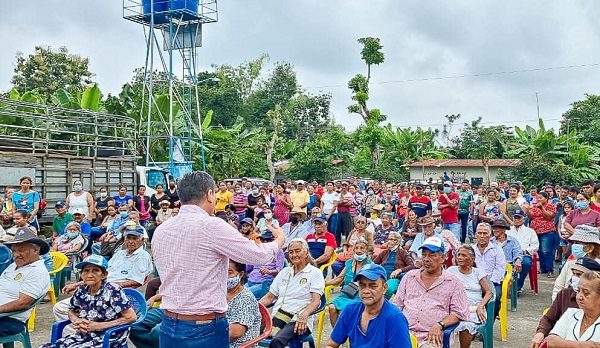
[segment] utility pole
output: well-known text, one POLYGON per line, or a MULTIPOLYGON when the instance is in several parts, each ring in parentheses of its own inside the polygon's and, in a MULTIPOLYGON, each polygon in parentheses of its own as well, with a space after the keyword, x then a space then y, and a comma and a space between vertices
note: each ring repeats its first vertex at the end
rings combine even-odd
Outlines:
POLYGON ((535 95, 536 97, 537 113, 538 121, 540 118, 539 103, 538 93, 536 91, 535 95))

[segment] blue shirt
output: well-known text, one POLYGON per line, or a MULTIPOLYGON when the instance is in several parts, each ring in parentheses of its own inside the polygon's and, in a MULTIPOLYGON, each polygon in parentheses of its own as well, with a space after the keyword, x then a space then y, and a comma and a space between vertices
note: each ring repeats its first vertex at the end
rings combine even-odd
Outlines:
POLYGON ((35 191, 31 191, 26 194, 23 194, 19 192, 14 192, 12 197, 12 201, 15 206, 17 210, 24 210, 30 213, 34 211, 34 203, 39 203, 41 199, 39 193, 35 191))
POLYGON ((127 195, 123 198, 122 198, 118 195, 117 195, 113 197, 113 198, 115 202, 115 207, 119 208, 118 207, 123 204, 128 204, 128 201, 133 199, 132 196, 128 195, 127 195))
POLYGON ((366 333, 362 332, 360 325, 361 316, 365 307, 362 302, 357 302, 349 304, 342 312, 331 334, 330 338, 338 344, 343 344, 348 338, 352 348, 365 348, 406 347, 411 347, 408 323, 402 312, 395 306, 384 299, 384 303, 379 314, 369 322, 366 333))
POLYGON ((514 266, 515 259, 523 259, 522 253, 522 249, 517 239, 511 236, 507 235, 507 240, 503 243, 498 242, 495 237, 491 237, 490 243, 496 244, 502 248, 505 255, 506 262, 514 266))

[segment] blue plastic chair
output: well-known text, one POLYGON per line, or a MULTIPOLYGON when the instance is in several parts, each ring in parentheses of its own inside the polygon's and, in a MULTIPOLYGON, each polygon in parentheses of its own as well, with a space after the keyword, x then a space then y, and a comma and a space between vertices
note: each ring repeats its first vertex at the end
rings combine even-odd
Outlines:
MULTIPOLYGON (((479 326, 478 333, 482 335, 483 339, 483 348, 493 348, 493 325, 495 320, 494 315, 494 310, 496 294, 494 284, 488 279, 487 279, 492 291, 492 297, 486 305, 486 312, 487 316, 486 323, 479 326)), ((446 328, 444 331, 443 342, 443 348, 450 348, 450 337, 458 325, 459 324, 455 324, 446 328)))
MULTIPOLYGON (((105 331, 102 348, 110 348, 110 338, 112 334, 127 330, 132 326, 140 323, 145 319, 147 312, 146 300, 142 294, 136 290, 132 289, 123 289, 128 298, 137 316, 136 322, 130 324, 117 326, 109 329, 105 331)), ((64 329, 72 321, 68 320, 54 323, 52 330, 51 342, 53 343, 62 337, 62 333, 64 329)), ((128 344, 125 344, 124 348, 128 348, 128 344)))
POLYGON ((4 245, 0 245, 0 275, 13 261, 12 253, 11 249, 4 245))
MULTIPOLYGON (((295 340, 292 341, 287 345, 291 348, 302 348, 304 342, 308 342, 310 348, 315 348, 315 344, 314 339, 311 332, 310 334, 305 334, 295 340)), ((324 293, 321 297, 320 307, 311 314, 313 315, 317 314, 324 310, 327 302, 325 294, 324 293)), ((265 339, 257 344, 261 347, 267 347, 271 344, 271 339, 265 339)))
POLYGON ((65 256, 72 257, 72 265, 66 267, 60 272, 59 291, 57 292, 57 296, 60 296, 60 291, 66 284, 66 280, 71 281, 71 272, 74 271, 77 276, 77 271, 74 267, 76 264, 83 260, 82 254, 86 249, 89 243, 89 239, 84 236, 84 242, 82 246, 79 251, 71 253, 65 253, 65 256))
MULTIPOLYGON (((28 322, 26 322, 23 330, 21 333, 9 336, 0 337, 0 344, 3 344, 3 348, 14 348, 14 342, 21 342, 24 348, 31 348, 31 344, 28 327, 28 322)), ((45 294, 33 302, 31 306, 24 310, 20 311, 11 312, 5 313, 0 313, 0 318, 5 317, 12 316, 29 310, 34 308, 38 304, 42 301, 46 294, 45 294)))

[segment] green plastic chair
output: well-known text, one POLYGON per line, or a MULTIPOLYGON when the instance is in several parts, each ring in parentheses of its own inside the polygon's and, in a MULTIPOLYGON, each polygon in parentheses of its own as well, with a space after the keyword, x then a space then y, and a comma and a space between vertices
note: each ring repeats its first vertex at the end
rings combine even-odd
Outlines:
MULTIPOLYGON (((24 348, 31 348, 31 342, 28 327, 28 323, 26 322, 23 330, 21 333, 9 336, 0 337, 0 344, 3 344, 3 348, 14 348, 14 342, 21 342, 24 348)), ((33 308, 45 298, 45 294, 39 298, 34 301, 31 306, 24 310, 20 311, 11 312, 5 313, 0 313, 0 318, 6 317, 25 312, 33 308)))

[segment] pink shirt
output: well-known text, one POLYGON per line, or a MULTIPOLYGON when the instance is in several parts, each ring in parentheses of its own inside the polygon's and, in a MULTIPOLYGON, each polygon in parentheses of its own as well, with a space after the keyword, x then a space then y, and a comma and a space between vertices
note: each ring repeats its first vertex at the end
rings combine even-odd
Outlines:
POLYGON ((182 205, 179 214, 162 223, 156 230, 152 243, 152 250, 154 261, 162 282, 159 291, 162 295, 162 303, 160 308, 181 314, 192 315, 200 315, 214 313, 223 313, 227 312, 226 291, 226 282, 228 270, 228 263, 230 258, 242 263, 263 265, 273 262, 279 249, 275 242, 258 244, 243 237, 237 230, 220 218, 210 216, 200 207, 192 205, 182 205))
POLYGON ((465 289, 463 283, 454 275, 444 270, 442 271, 442 275, 427 289, 420 277, 422 270, 416 269, 408 272, 403 278, 393 301, 404 314, 409 324, 409 331, 416 336, 420 345, 426 342, 427 335, 431 328, 444 318, 451 314, 456 316, 461 321, 470 321, 469 305, 465 289))

